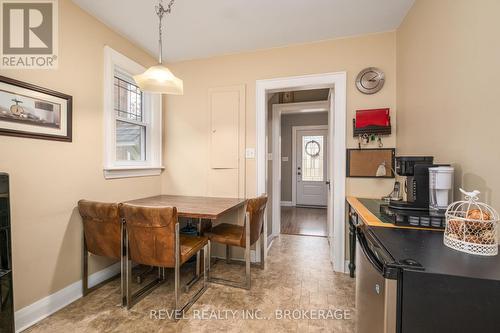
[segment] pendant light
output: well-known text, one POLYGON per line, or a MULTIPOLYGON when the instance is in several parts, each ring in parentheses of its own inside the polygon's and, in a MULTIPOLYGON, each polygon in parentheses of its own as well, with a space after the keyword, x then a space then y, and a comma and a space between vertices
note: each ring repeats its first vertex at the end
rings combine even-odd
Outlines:
POLYGON ((134 76, 134 80, 143 92, 164 94, 183 95, 183 81, 175 76, 167 67, 163 66, 162 31, 162 20, 164 15, 171 13, 171 8, 175 0, 171 0, 165 8, 163 5, 162 0, 160 0, 159 4, 156 8, 156 13, 159 18, 159 64, 149 68, 142 74, 134 76))

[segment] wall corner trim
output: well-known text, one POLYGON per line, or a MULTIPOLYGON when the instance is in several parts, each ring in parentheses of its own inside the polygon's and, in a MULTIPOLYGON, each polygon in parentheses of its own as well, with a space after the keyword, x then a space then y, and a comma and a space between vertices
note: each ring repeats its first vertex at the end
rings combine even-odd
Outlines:
MULTIPOLYGON (((25 307, 15 312, 15 331, 20 332, 32 326, 57 311, 82 297, 82 281, 80 280, 60 290, 25 307)), ((112 277, 120 272, 120 263, 118 262, 108 267, 89 276, 89 287, 96 285, 112 277)))

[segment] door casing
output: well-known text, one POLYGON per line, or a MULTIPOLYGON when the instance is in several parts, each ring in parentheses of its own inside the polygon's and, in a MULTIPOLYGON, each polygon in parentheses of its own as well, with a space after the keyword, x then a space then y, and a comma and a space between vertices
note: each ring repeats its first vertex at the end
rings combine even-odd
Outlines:
MULTIPOLYGON (((256 145, 256 194, 266 193, 268 156, 266 130, 268 125, 267 94, 269 93, 287 90, 301 90, 325 88, 334 89, 330 101, 330 114, 333 124, 329 129, 331 141, 334 143, 330 145, 330 155, 335 162, 330 164, 330 172, 332 184, 332 195, 330 200, 333 205, 333 216, 328 222, 331 228, 330 257, 334 271, 341 272, 346 272, 345 255, 345 225, 346 155, 347 104, 347 72, 338 72, 304 75, 260 80, 256 80, 256 131, 255 135, 256 145)), ((266 250, 272 244, 272 240, 276 234, 274 233, 268 236, 266 250)))

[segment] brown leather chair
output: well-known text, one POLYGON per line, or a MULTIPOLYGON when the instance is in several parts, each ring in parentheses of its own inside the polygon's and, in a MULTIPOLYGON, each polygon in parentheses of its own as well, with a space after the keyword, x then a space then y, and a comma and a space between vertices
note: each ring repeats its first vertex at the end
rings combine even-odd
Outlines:
POLYGON ((150 292, 165 279, 165 268, 174 268, 174 277, 175 305, 176 315, 188 309, 205 291, 207 287, 207 263, 205 267, 203 286, 181 308, 179 300, 180 296, 180 266, 198 253, 204 252, 204 260, 209 252, 209 241, 207 237, 179 235, 179 225, 177 217, 177 211, 175 207, 146 207, 127 204, 123 204, 120 208, 120 214, 125 222, 125 258, 126 272, 125 277, 127 308, 131 308, 136 302, 150 292), (134 294, 131 293, 131 262, 158 267, 159 275, 157 279, 134 294))
MULTIPOLYGON (((83 270, 82 287, 84 296, 115 277, 113 277, 91 288, 88 288, 88 255, 89 253, 114 259, 121 260, 122 256, 121 253, 122 245, 123 227, 121 219, 119 215, 119 205, 115 203, 103 203, 84 200, 80 200, 78 203, 79 212, 82 218, 83 226, 83 270)), ((123 292, 123 278, 122 281, 122 303, 124 303, 123 292)), ((122 263, 122 271, 123 269, 123 261, 122 263)))
POLYGON ((243 226, 234 224, 223 223, 216 226, 204 234, 209 237, 211 242, 223 244, 226 246, 226 262, 231 264, 231 246, 240 247, 245 249, 245 264, 246 268, 245 281, 241 283, 236 282, 210 276, 210 281, 213 282, 240 288, 250 289, 251 284, 250 267, 250 247, 260 239, 261 249, 260 268, 264 269, 265 260, 264 249, 265 244, 263 231, 264 229, 264 213, 267 202, 267 195, 264 195, 247 201, 245 218, 243 226))

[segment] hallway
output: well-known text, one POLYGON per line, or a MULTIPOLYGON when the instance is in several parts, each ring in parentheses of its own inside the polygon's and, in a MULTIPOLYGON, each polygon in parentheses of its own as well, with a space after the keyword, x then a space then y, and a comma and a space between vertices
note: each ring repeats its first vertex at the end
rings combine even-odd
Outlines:
POLYGON ((324 208, 314 208, 292 207, 281 207, 281 234, 299 235, 316 236, 327 237, 327 210, 324 208))
MULTIPOLYGON (((325 238, 282 235, 275 240, 269 252, 266 270, 252 268, 252 287, 250 291, 212 284, 207 291, 185 315, 186 319, 175 322, 169 319, 151 319, 151 310, 171 309, 173 300, 173 281, 171 273, 167 278, 167 283, 162 285, 128 311, 118 306, 120 289, 119 279, 115 280, 87 296, 78 300, 32 327, 28 332, 209 332, 213 331, 228 332, 354 332, 355 320, 354 297, 355 282, 347 275, 333 272, 329 257, 327 240, 325 238), (280 317, 279 312, 284 310, 299 311, 337 311, 345 314, 344 318, 299 319, 280 317), (241 311, 260 311, 261 319, 242 318, 241 311), (218 315, 210 320, 197 318, 195 314, 200 312, 218 315), (222 311, 234 311, 235 315, 220 319, 222 311)), ((232 278, 243 273, 243 266, 237 265, 228 266, 222 261, 214 265, 213 275, 232 278)))

